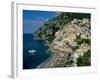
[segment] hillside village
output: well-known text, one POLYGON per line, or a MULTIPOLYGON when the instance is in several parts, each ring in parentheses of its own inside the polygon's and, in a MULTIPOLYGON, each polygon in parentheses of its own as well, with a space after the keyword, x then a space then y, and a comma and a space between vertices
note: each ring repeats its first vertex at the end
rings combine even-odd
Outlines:
POLYGON ((36 38, 36 39, 43 40, 44 40, 46 44, 49 48, 49 52, 50 51, 54 53, 56 53, 59 55, 56 55, 55 59, 52 60, 52 64, 51 64, 47 67, 68 67, 85 66, 90 66, 91 64, 91 29, 90 14, 83 14, 79 13, 81 14, 75 13, 77 14, 73 13, 61 13, 61 14, 54 18, 46 22, 43 27, 41 27, 38 31, 37 30, 34 34, 36 38))
MULTIPOLYGON (((86 52, 89 51, 91 47, 90 48, 90 43, 86 41, 90 41, 91 38, 90 33, 91 35, 90 30, 90 23, 89 19, 84 18, 84 19, 81 20, 75 19, 69 23, 65 25, 63 29, 56 32, 55 35, 55 39, 54 39, 52 44, 51 45, 51 50, 54 50, 58 51, 59 56, 57 56, 57 58, 55 60, 55 64, 53 65, 58 66, 62 64, 63 64, 63 67, 66 66, 78 66, 77 63, 77 61, 80 56, 84 56, 84 53, 88 53, 86 52), (68 61, 70 61, 70 64, 68 65, 67 62, 68 61), (78 42, 81 41, 83 40, 83 42, 81 43, 78 42)), ((88 59, 90 62, 90 57, 88 59)))

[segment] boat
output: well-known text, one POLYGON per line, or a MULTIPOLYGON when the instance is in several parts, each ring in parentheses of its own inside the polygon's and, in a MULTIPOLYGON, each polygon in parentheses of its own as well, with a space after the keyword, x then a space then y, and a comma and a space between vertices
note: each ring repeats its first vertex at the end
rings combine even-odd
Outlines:
POLYGON ((36 51, 37 50, 29 50, 28 52, 33 55, 36 51))

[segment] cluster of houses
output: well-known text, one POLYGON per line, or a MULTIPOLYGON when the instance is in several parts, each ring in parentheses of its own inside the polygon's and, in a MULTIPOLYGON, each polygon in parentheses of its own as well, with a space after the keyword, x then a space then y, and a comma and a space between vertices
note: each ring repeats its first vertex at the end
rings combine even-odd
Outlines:
POLYGON ((79 56, 83 56, 85 52, 88 52, 86 51, 90 50, 90 45, 84 42, 82 44, 78 44, 78 43, 77 41, 82 39, 86 39, 90 40, 91 38, 90 28, 88 27, 90 27, 90 23, 89 19, 84 18, 84 19, 81 20, 75 19, 69 23, 65 25, 63 29, 56 32, 55 35, 55 39, 53 41, 52 45, 52 49, 56 50, 56 51, 64 53, 65 56, 65 54, 68 55, 70 54, 70 59, 74 60, 73 61, 72 66, 77 66, 77 58, 78 60, 79 56), (75 49, 72 48, 75 47, 75 49))

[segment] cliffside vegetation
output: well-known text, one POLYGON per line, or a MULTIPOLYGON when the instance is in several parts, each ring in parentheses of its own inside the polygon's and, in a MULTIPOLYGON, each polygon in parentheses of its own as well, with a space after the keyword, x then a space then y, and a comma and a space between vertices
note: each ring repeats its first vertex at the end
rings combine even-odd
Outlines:
POLYGON ((39 28, 34 34, 36 38, 36 39, 43 40, 44 40, 48 47, 49 47, 53 50, 55 50, 59 52, 60 52, 59 57, 58 55, 56 59, 55 60, 55 64, 54 62, 53 67, 59 67, 76 66, 87 66, 91 65, 91 46, 90 48, 91 44, 91 34, 90 29, 91 31, 91 26, 90 22, 91 16, 89 13, 76 13, 60 12, 58 16, 53 18, 54 19, 51 19, 44 23, 43 27, 39 28))
POLYGON ((36 38, 41 40, 45 40, 46 44, 48 44, 52 43, 53 39, 54 41, 55 36, 55 34, 54 36, 55 32, 57 32, 59 30, 63 29, 64 26, 68 23, 74 19, 81 19, 86 18, 90 19, 91 15, 90 17, 90 14, 87 14, 83 13, 85 14, 79 13, 75 13, 61 12, 61 14, 60 12, 58 16, 53 18, 54 19, 51 19, 48 21, 44 23, 43 27, 40 28, 34 33, 36 38))

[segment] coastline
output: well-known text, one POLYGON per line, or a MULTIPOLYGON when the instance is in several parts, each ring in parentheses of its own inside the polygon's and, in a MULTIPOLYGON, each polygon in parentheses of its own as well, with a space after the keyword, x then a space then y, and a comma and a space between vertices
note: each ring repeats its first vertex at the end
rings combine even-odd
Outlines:
POLYGON ((55 61, 55 60, 58 55, 58 53, 56 51, 52 50, 48 59, 39 65, 37 68, 51 68, 51 66, 55 61))

